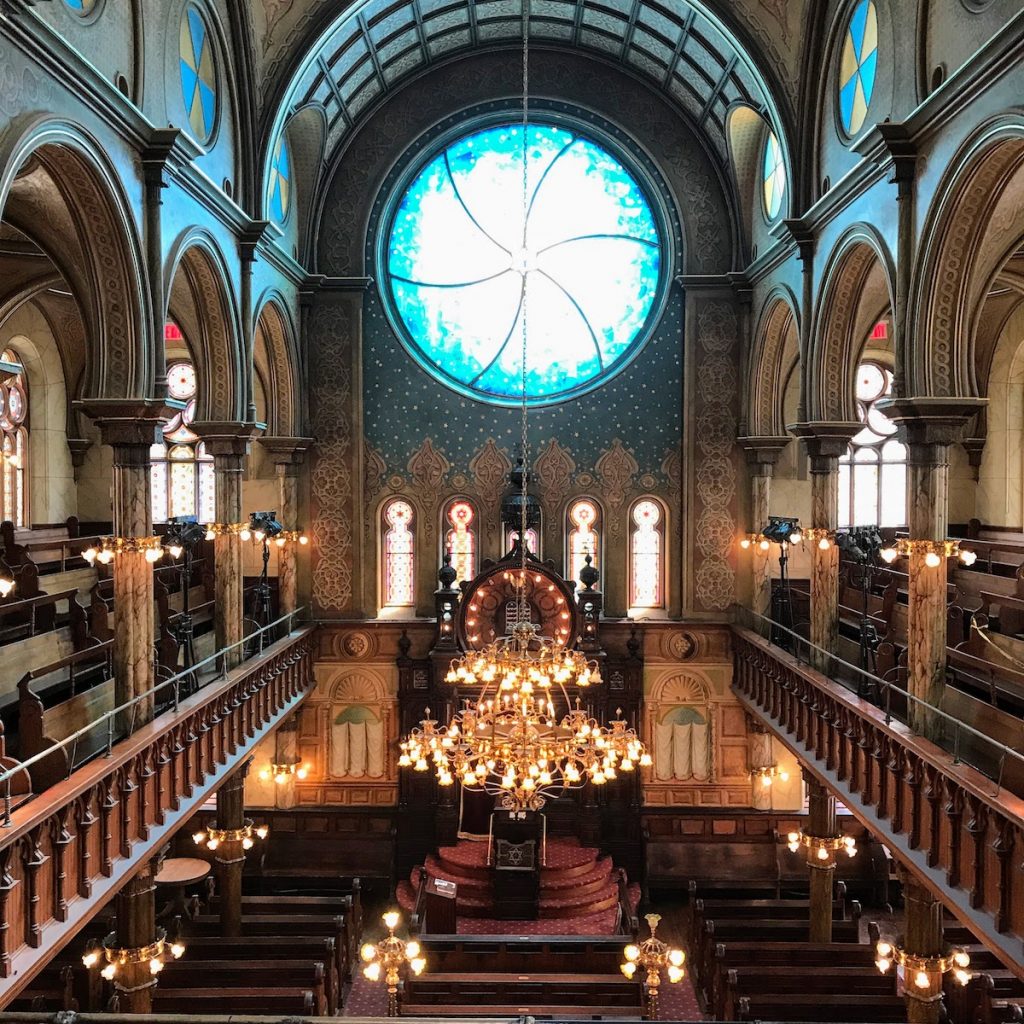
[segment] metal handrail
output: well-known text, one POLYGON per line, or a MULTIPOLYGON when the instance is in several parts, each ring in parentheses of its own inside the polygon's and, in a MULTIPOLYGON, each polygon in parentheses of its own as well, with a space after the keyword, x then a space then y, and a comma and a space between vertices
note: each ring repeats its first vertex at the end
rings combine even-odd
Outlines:
POLYGON ((5 813, 2 827, 10 826, 11 781, 14 777, 57 752, 77 743, 83 738, 104 724, 107 729, 107 740, 105 756, 111 757, 114 743, 114 724, 117 717, 135 709, 141 703, 153 697, 156 693, 169 687, 173 687, 173 708, 176 713, 179 707, 181 685, 183 681, 196 679, 202 668, 219 660, 221 665, 214 675, 201 684, 197 689, 204 687, 217 678, 225 678, 227 674, 226 655, 237 648, 242 648, 251 643, 253 639, 288 622, 288 635, 293 631, 295 619, 308 609, 303 607, 285 614, 273 622, 254 631, 242 639, 222 648, 188 668, 158 683, 143 693, 103 714, 92 722, 25 761, 0 772, 0 785, 4 790, 5 813))
MULTIPOLYGON (((887 725, 895 718, 904 725, 909 724, 893 714, 891 706, 893 691, 907 701, 907 706, 916 705, 923 714, 935 716, 952 726, 952 750, 947 750, 958 764, 964 760, 960 735, 965 733, 973 737, 980 745, 989 747, 998 755, 996 759, 999 765, 998 777, 994 777, 985 767, 970 763, 972 767, 997 785, 997 792, 1001 789, 1005 766, 1008 759, 1017 763, 1024 778, 1024 752, 1009 746, 944 711, 939 707, 926 702, 890 681, 870 673, 813 643, 807 638, 783 626, 776 621, 745 606, 737 604, 733 606, 739 624, 746 625, 784 653, 790 654, 801 665, 805 664, 856 695, 861 696, 848 679, 841 678, 838 673, 819 669, 811 663, 809 657, 801 657, 801 649, 819 652, 826 660, 822 664, 837 663, 844 671, 861 678, 870 686, 878 688, 884 699, 883 713, 887 725), (794 641, 794 650, 789 652, 771 639, 771 632, 788 634, 794 641), (767 636, 756 626, 760 626, 767 632, 767 636)), ((947 730, 943 730, 941 739, 945 740, 947 730)), ((943 741, 932 741, 945 748, 943 741)))

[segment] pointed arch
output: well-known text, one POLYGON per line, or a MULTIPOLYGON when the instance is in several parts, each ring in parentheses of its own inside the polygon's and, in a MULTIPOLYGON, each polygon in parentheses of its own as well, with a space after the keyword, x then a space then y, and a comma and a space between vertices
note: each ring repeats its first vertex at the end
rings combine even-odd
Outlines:
POLYGON ((188 341, 202 385, 197 395, 197 421, 229 422, 244 420, 246 358, 242 344, 237 301, 234 295, 226 262, 216 242, 204 230, 187 232, 173 248, 166 276, 168 301, 167 316, 178 324, 188 341))
POLYGON ((255 323, 254 355, 255 363, 267 386, 268 398, 266 413, 268 436, 294 437, 301 435, 300 397, 298 387, 301 378, 294 322, 282 296, 277 291, 267 291, 257 303, 258 314, 255 323))
POLYGON ((854 377, 859 356, 870 325, 893 306, 894 265, 885 243, 872 227, 859 223, 850 228, 835 246, 827 261, 819 292, 810 351, 805 369, 805 390, 808 421, 816 422, 853 422, 857 420, 854 396, 854 377))
POLYGON ((114 167, 98 142, 84 128, 65 120, 43 116, 16 118, 0 142, 0 209, 3 219, 33 239, 61 272, 79 307, 87 339, 88 356, 82 398, 151 398, 155 388, 155 366, 149 337, 150 310, 141 245, 129 205, 114 167))

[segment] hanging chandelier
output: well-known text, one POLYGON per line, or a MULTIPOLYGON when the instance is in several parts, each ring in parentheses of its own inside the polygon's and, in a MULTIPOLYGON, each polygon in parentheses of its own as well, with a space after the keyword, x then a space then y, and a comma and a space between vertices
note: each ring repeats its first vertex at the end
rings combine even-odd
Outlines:
POLYGON ((465 700, 446 727, 427 716, 400 745, 399 765, 423 772, 434 769, 439 785, 452 786, 457 778, 462 785, 496 795, 502 808, 510 810, 538 810, 565 790, 580 788, 588 782, 598 785, 653 762, 640 740, 619 711, 606 727, 597 722, 583 706, 579 696, 572 702, 568 689, 585 689, 602 681, 599 663, 569 646, 564 631, 555 638, 543 637, 532 620, 527 584, 528 432, 528 390, 527 385, 529 276, 534 268, 527 230, 530 199, 528 164, 529 99, 529 0, 524 0, 522 63, 522 245, 515 266, 523 276, 521 307, 521 439, 522 462, 519 537, 520 566, 506 574, 516 594, 509 634, 451 661, 445 682, 464 688, 480 687, 477 696, 465 700))

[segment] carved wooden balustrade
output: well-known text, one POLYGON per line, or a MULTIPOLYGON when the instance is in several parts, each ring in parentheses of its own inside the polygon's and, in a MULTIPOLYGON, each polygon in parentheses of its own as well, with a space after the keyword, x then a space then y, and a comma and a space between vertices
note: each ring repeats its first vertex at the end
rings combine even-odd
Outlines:
POLYGON ((887 722, 883 711, 806 666, 753 632, 737 627, 734 631, 734 690, 750 712, 770 726, 814 776, 834 790, 850 811, 887 844, 895 856, 934 891, 980 939, 1013 964, 1014 970, 1024 978, 1024 872, 1024 802, 939 747, 919 737, 896 721, 887 722))
POLYGON ((13 813, 10 826, 0 831, 0 1007, 6 1004, 32 977, 79 930, 197 809, 266 736, 303 701, 314 686, 315 625, 299 629, 181 703, 178 711, 162 715, 113 748, 111 756, 97 758, 13 813))

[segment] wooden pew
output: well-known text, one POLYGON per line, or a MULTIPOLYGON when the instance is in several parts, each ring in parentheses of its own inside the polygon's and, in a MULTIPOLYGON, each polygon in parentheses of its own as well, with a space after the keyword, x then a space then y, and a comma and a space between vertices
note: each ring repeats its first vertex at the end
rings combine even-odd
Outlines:
POLYGON ((531 974, 495 972, 474 974, 430 972, 407 980, 401 1008, 402 1016, 509 1016, 522 1014, 527 1006, 531 1015, 583 1016, 639 1016, 641 1011, 641 987, 637 982, 607 974, 571 973, 566 974, 550 973, 531 974))
MULTIPOLYGON (((332 1014, 341 1006, 342 977, 337 974, 337 944, 332 937, 301 935, 258 937, 247 935, 243 937, 223 937, 219 935, 203 935, 188 934, 185 939, 188 951, 181 964, 187 967, 191 963, 212 960, 274 964, 280 961, 302 961, 306 963, 322 962, 325 966, 324 986, 328 1012, 332 1014)), ((190 931, 190 926, 186 924, 186 931, 190 931)))
POLYGON ((56 1013, 60 1011, 71 1011, 76 1012, 81 1009, 79 1001, 75 994, 75 973, 69 964, 52 963, 36 975, 20 995, 5 1006, 6 1011, 27 1011, 45 1013, 56 1013))
MULTIPOLYGON (((855 1002, 866 996, 897 998, 894 977, 882 975, 872 963, 849 965, 847 961, 843 960, 827 965, 814 967, 806 965, 801 961, 794 965, 761 966, 728 969, 716 1008, 718 1020, 740 1020, 740 1002, 745 999, 759 1001, 766 995, 793 996, 811 995, 822 997, 839 996, 855 1002)), ((781 1009, 782 1019, 790 1019, 786 1009, 781 1009)))
MULTIPOLYGON (((348 924, 344 916, 295 915, 291 916, 269 914, 271 915, 244 915, 242 919, 242 934, 247 937, 278 937, 284 940, 297 936, 306 937, 331 938, 335 941, 334 969, 340 985, 347 978, 350 965, 348 954, 349 947, 348 924)), ((220 916, 200 914, 187 923, 187 933, 200 937, 220 936, 220 916)))
MULTIPOLYGON (((115 699, 111 663, 113 640, 71 654, 57 661, 26 673, 18 683, 18 735, 20 759, 25 760, 48 749, 113 708, 115 699)), ((72 757, 76 765, 103 748, 107 738, 100 729, 80 740, 77 750, 61 750, 36 765, 33 774, 37 793, 67 777, 72 757)))
POLYGON ((485 964, 489 970, 504 973, 542 974, 546 973, 567 974, 584 964, 589 973, 603 973, 614 975, 619 972, 624 941, 622 936, 540 936, 529 938, 501 935, 425 935, 419 940, 430 971, 444 974, 471 973, 485 964))
POLYGON ((803 1021, 856 1022, 866 1024, 903 1024, 906 1020, 906 1007, 904 998, 893 995, 859 994, 853 999, 850 994, 784 993, 744 996, 739 998, 735 1021, 803 1021))
MULTIPOLYGON (((195 1014, 198 1009, 205 1014, 220 1015, 247 1014, 256 1015, 277 1015, 307 1017, 315 1015, 316 1000, 313 991, 307 989, 279 987, 262 987, 245 989, 205 988, 166 988, 158 984, 152 991, 152 1013, 157 1014, 195 1014)), ((115 996, 111 1008, 116 1013, 120 1008, 114 1004, 115 996)))
POLYGON ((313 995, 313 1014, 319 1016, 335 1012, 328 1007, 325 963, 301 959, 266 962, 228 959, 200 960, 193 956, 187 960, 167 962, 159 977, 159 987, 165 991, 174 991, 186 994, 197 989, 203 990, 224 989, 234 993, 247 990, 285 989, 291 992, 309 990, 313 995))

